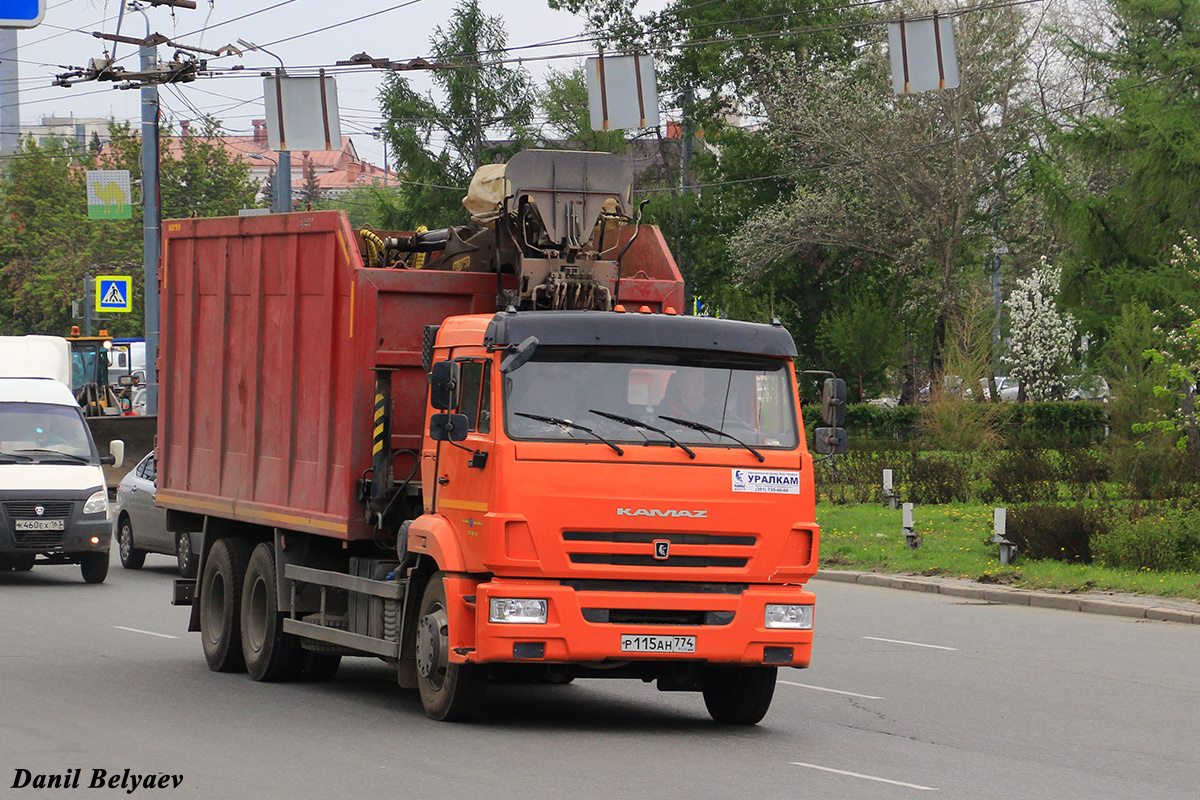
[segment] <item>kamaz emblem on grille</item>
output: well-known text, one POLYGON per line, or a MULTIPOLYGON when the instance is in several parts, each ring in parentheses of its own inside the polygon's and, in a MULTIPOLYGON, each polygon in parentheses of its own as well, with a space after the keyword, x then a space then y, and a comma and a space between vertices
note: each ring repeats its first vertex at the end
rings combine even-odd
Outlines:
POLYGON ((651 517, 692 518, 700 519, 707 518, 707 510, 663 509, 648 509, 640 508, 636 509, 624 508, 617 508, 617 516, 651 517))
POLYGON ((45 511, 44 506, 39 505, 34 508, 35 514, 40 517, 44 515, 45 511))
POLYGON ((667 540, 654 540, 653 544, 654 548, 654 558, 660 560, 664 560, 668 559, 669 555, 670 542, 667 540))

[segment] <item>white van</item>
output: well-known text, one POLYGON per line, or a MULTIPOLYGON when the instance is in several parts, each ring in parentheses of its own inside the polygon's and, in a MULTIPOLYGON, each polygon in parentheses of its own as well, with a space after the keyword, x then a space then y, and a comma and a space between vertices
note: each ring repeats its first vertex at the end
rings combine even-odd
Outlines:
POLYGON ((70 352, 65 338, 29 336, 25 337, 0 337, 0 569, 30 570, 35 564, 79 564, 86 583, 103 583, 108 570, 111 535, 108 495, 101 464, 122 465, 125 443, 114 439, 108 456, 100 456, 69 383, 70 352))

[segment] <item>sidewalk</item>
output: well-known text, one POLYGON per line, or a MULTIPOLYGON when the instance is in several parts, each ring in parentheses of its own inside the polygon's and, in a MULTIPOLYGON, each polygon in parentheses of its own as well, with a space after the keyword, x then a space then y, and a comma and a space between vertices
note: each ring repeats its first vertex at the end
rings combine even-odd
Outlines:
POLYGON ((1028 590, 996 585, 988 585, 965 579, 961 579, 827 569, 822 569, 815 574, 815 579, 932 593, 989 602, 1112 615, 1132 618, 1193 624, 1200 624, 1200 603, 1191 600, 1104 592, 1092 592, 1080 594, 1067 594, 1028 590))

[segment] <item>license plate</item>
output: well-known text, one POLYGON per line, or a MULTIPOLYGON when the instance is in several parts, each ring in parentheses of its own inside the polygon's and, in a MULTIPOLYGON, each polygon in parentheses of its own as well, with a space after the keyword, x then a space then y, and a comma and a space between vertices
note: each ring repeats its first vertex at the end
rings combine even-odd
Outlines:
POLYGON ((32 531, 47 530, 65 530, 65 520, 61 519, 18 519, 15 522, 15 530, 28 530, 32 531))
POLYGON ((696 636, 673 636, 621 634, 621 652, 654 653, 696 653, 696 636))

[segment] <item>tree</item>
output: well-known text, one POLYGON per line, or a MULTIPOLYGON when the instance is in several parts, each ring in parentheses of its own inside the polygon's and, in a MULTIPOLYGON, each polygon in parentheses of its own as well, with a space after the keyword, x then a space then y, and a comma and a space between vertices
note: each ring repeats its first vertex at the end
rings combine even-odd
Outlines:
POLYGON ((310 207, 314 207, 320 204, 324 200, 321 186, 316 173, 315 164, 310 160, 306 160, 304 169, 305 181, 304 185, 300 193, 300 202, 310 207))
POLYGON ((527 72, 498 63, 508 39, 501 18, 484 15, 477 0, 459 0, 445 29, 438 27, 431 38, 432 59, 457 65, 432 72, 442 98, 420 96, 399 73, 389 73, 380 96, 384 118, 384 133, 396 166, 405 178, 406 204, 410 217, 404 227, 411 229, 421 224, 432 228, 466 221, 461 199, 478 166, 505 158, 533 140, 530 125, 534 100, 527 72))
POLYGON ((1076 320, 1070 313, 1058 310, 1056 300, 1060 287, 1062 269, 1044 262, 1027 278, 1018 282, 1007 302, 1012 327, 1010 353, 1002 359, 1010 368, 1010 374, 1020 381, 1021 390, 1035 400, 1062 400, 1067 388, 1066 373, 1074 352, 1076 333, 1076 320))
MULTIPOLYGON (((1192 453, 1200 452, 1200 420, 1197 413, 1197 397, 1200 392, 1200 317, 1192 307, 1185 305, 1181 309, 1189 321, 1174 328, 1155 328, 1162 338, 1158 347, 1145 352, 1156 364, 1165 368, 1167 373, 1167 387, 1160 393, 1177 398, 1179 410, 1176 419, 1178 429, 1183 433, 1187 448, 1192 453)), ((1196 285, 1200 287, 1200 243, 1192 236, 1186 235, 1182 244, 1173 247, 1172 263, 1187 273, 1196 285)), ((1160 318, 1167 316, 1160 312, 1160 318)))
POLYGON ((579 67, 569 72, 550 70, 546 79, 546 84, 537 91, 537 103, 546 120, 540 132, 539 139, 544 146, 602 152, 620 153, 629 150, 624 131, 597 131, 592 129, 588 101, 588 93, 583 69, 579 67))

